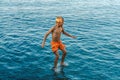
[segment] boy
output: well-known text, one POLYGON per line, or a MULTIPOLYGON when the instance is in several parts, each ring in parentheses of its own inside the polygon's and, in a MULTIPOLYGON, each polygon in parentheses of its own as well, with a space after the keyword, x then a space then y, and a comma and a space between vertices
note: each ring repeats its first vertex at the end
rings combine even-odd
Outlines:
POLYGON ((61 33, 62 33, 70 37, 75 38, 77 37, 71 35, 64 31, 63 25, 64 21, 64 19, 60 16, 56 18, 56 25, 49 30, 45 35, 41 46, 42 46, 42 49, 44 47, 47 36, 51 33, 52 33, 52 37, 51 46, 52 50, 55 55, 56 56, 54 61, 54 65, 53 69, 55 70, 57 67, 57 65, 59 57, 58 49, 60 49, 63 53, 61 62, 61 66, 65 66, 64 61, 66 54, 65 46, 60 39, 61 35, 61 33))

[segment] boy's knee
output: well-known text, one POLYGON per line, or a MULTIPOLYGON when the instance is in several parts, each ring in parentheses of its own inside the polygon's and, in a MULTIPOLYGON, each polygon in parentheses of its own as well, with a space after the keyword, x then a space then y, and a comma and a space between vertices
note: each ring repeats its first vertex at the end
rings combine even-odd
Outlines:
POLYGON ((64 51, 63 54, 66 55, 67 53, 68 52, 64 51))
POLYGON ((62 50, 64 51, 62 52, 66 54, 67 53, 66 50, 62 50))
POLYGON ((56 51, 55 54, 55 55, 57 59, 59 59, 59 55, 56 51))
POLYGON ((59 55, 56 55, 56 58, 59 59, 59 55))

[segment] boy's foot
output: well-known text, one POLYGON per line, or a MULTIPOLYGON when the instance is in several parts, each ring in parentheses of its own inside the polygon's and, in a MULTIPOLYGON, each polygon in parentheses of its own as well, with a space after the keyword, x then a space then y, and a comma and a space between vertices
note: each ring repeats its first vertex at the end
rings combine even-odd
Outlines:
POLYGON ((66 66, 66 64, 62 63, 61 64, 62 67, 66 66))
POLYGON ((56 67, 52 67, 52 70, 56 71, 57 68, 56 67))

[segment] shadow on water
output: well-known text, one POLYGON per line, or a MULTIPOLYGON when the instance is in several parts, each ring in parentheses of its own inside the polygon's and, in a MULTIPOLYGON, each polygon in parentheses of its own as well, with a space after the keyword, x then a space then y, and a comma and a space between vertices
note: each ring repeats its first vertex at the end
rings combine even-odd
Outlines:
POLYGON ((51 74, 46 75, 39 79, 44 80, 72 80, 66 76, 64 71, 64 67, 60 67, 60 70, 56 71, 53 70, 52 69, 51 74))

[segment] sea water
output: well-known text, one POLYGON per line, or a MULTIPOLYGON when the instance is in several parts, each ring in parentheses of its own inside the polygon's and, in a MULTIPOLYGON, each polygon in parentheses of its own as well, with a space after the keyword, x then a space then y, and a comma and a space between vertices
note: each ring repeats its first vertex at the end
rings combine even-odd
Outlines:
POLYGON ((0 0, 0 80, 120 80, 120 0, 60 0, 5 0, 0 0), (55 57, 51 50, 50 41, 51 43, 51 33, 48 37, 44 48, 41 48, 41 44, 44 36, 47 31, 55 24, 55 20, 56 16, 63 16, 64 20, 64 30, 70 34, 75 36, 78 38, 73 39, 62 34, 61 38, 62 42, 66 45, 67 55, 65 61, 67 65, 66 67, 60 67, 60 64, 62 53, 59 49, 59 52, 60 55, 57 72, 50 69, 54 66, 54 59, 55 57))

